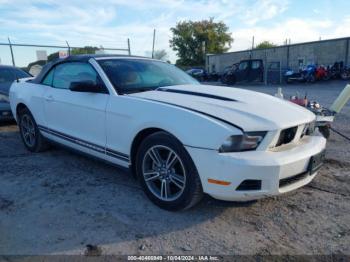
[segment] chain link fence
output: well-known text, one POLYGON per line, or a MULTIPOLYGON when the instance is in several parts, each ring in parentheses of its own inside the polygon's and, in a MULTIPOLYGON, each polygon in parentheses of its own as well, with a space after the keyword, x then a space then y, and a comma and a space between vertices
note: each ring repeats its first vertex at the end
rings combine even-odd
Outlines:
POLYGON ((70 46, 68 42, 64 45, 45 45, 27 44, 11 42, 9 38, 8 43, 0 42, 0 64, 5 65, 10 65, 20 67, 33 75, 37 75, 45 64, 55 59, 65 57, 69 55, 80 54, 118 54, 131 55, 130 44, 130 40, 125 41, 125 48, 107 48, 100 46, 99 47, 93 46, 70 46))

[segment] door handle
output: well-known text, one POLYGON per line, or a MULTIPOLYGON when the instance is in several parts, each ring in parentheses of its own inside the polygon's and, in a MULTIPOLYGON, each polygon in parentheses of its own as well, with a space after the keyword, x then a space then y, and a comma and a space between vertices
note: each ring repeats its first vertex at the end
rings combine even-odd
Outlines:
POLYGON ((46 97, 45 100, 49 102, 53 101, 54 99, 52 95, 50 95, 46 97))

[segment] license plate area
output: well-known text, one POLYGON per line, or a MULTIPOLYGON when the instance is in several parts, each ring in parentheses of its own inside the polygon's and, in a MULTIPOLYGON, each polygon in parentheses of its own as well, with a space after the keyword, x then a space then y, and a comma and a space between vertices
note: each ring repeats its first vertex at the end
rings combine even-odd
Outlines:
POLYGON ((325 156, 325 151, 323 151, 318 154, 311 157, 308 167, 308 171, 311 176, 313 174, 321 168, 324 162, 325 156))

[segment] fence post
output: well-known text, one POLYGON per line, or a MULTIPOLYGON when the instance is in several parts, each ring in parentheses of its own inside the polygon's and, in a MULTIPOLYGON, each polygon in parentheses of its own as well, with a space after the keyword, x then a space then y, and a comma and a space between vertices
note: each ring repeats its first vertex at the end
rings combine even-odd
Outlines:
POLYGON ((267 81, 268 71, 267 56, 266 49, 265 51, 265 54, 264 61, 265 59, 264 63, 265 61, 264 79, 264 83, 266 86, 268 82, 267 81))
POLYGON ((286 63, 287 61, 286 66, 287 64, 287 69, 289 69, 289 65, 290 55, 290 47, 291 46, 287 45, 287 59, 286 63))
POLYGON ((348 62, 349 50, 349 40, 350 38, 347 38, 346 41, 346 47, 345 54, 345 58, 344 63, 345 61, 345 66, 349 66, 348 65, 349 60, 348 62))
POLYGON ((130 57, 131 54, 130 44, 130 40, 128 37, 127 41, 128 49, 128 53, 130 57))
POLYGON ((11 53, 12 61, 13 66, 15 66, 15 63, 13 51, 12 44, 10 40, 10 38, 8 38, 9 45, 11 53))
POLYGON ((68 49, 68 54, 70 57, 71 53, 71 49, 69 44, 67 40, 66 42, 68 49))
POLYGON ((279 76, 280 80, 280 84, 282 84, 282 60, 280 60, 279 65, 279 75, 280 77, 279 76))

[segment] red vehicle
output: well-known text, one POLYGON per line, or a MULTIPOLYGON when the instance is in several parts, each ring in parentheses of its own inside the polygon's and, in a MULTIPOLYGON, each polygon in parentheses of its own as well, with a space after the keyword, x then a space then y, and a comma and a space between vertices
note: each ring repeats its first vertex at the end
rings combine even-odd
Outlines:
POLYGON ((315 75, 316 80, 328 80, 330 79, 330 75, 328 71, 325 67, 321 65, 316 68, 315 75))

